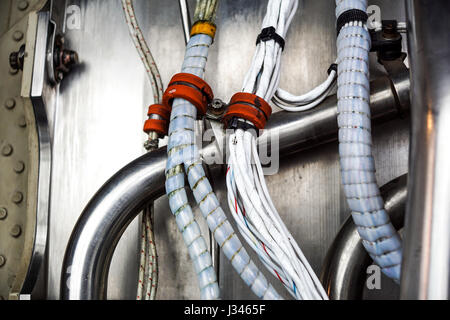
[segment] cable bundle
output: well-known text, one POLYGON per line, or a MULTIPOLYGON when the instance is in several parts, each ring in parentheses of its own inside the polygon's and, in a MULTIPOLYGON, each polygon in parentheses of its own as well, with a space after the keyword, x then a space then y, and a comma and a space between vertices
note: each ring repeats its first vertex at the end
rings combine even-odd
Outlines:
POLYGON ((402 255, 402 241, 384 208, 384 203, 375 177, 375 163, 372 153, 371 118, 370 101, 369 64, 369 55, 371 44, 371 39, 367 27, 367 0, 336 0, 336 13, 338 29, 337 47, 338 55, 338 104, 339 148, 342 182, 349 207, 352 211, 352 216, 362 240, 365 249, 386 275, 398 282, 400 278, 402 255))
MULTIPOLYGON (((281 57, 283 49, 280 43, 274 40, 260 41, 257 46, 250 69, 245 78, 242 92, 247 92, 254 93, 266 101, 270 101, 279 85, 281 68, 281 57)), ((298 0, 270 0, 267 9, 267 13, 264 19, 262 29, 273 27, 277 35, 284 39, 298 6, 298 0)))
POLYGON ((292 296, 297 299, 327 299, 327 296, 318 279, 295 240, 282 221, 276 208, 271 199, 264 177, 262 168, 257 151, 256 140, 249 131, 237 130, 230 142, 230 166, 227 175, 228 201, 230 209, 242 235, 247 242, 258 254, 261 260, 270 272, 282 282, 292 296))
MULTIPOLYGON (((140 261, 139 272, 139 280, 137 292, 137 300, 155 300, 158 281, 158 264, 157 255, 153 230, 153 204, 149 204, 142 215, 141 226, 140 261)), ((163 92, 163 86, 159 71, 137 21, 133 5, 131 0, 121 0, 126 22, 132 39, 138 53, 142 61, 151 84, 154 96, 154 103, 161 103, 163 92)))
POLYGON ((317 106, 323 102, 334 88, 336 83, 337 75, 337 71, 330 67, 329 74, 327 80, 314 89, 310 91, 310 92, 300 96, 296 96, 280 88, 276 91, 275 95, 272 100, 275 105, 284 110, 290 112, 297 112, 306 111, 311 109, 317 106))
MULTIPOLYGON (((166 91, 172 101, 172 111, 169 129, 168 160, 166 168, 166 193, 168 194, 171 211, 175 215, 179 229, 182 234, 198 277, 202 299, 219 299, 219 289, 215 272, 207 246, 189 204, 185 187, 185 176, 187 175, 189 185, 212 234, 223 252, 239 275, 258 297, 272 300, 281 298, 250 258, 222 209, 202 166, 202 160, 195 142, 195 133, 194 126, 196 118, 207 108, 201 108, 201 99, 191 99, 178 89, 166 91)), ((207 21, 196 21, 191 31, 191 38, 186 48, 186 52, 182 68, 182 74, 177 74, 176 78, 190 74, 190 86, 194 78, 201 78, 194 81, 199 85, 204 75, 209 49, 213 41, 215 28, 211 28, 214 15, 207 21)), ((202 0, 197 3, 200 16, 208 17, 212 2, 217 7, 217 1, 202 0), (206 11, 199 10, 199 6, 206 11)), ((204 95, 207 90, 201 89, 204 95)))
MULTIPOLYGON (((257 254, 262 262, 271 273, 282 282, 292 296, 297 299, 316 299, 320 300, 328 298, 318 279, 295 240, 281 219, 270 197, 257 150, 256 137, 244 128, 249 124, 260 130, 260 125, 245 116, 238 120, 242 124, 229 126, 232 121, 227 121, 228 126, 236 129, 235 133, 230 136, 229 144, 230 152, 229 165, 227 174, 228 204, 234 218, 243 237, 257 254)), ((265 101, 270 101, 278 87, 280 78, 281 56, 284 44, 284 38, 298 6, 298 0, 269 0, 268 9, 263 25, 263 33, 266 41, 259 41, 250 69, 244 81, 243 91, 255 95, 255 101, 263 97, 265 101), (275 30, 276 37, 270 29, 275 30)), ((317 89, 311 97, 320 93, 322 89, 317 89)), ((258 103, 261 114, 263 104, 258 103)), ((327 89, 330 84, 326 83, 327 89)))

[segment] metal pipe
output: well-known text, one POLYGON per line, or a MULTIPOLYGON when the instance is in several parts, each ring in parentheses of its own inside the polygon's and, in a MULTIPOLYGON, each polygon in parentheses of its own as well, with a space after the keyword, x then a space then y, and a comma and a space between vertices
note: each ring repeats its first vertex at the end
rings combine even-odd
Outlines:
MULTIPOLYGON (((266 144, 269 151, 271 142, 269 137, 274 134, 279 133, 279 139, 280 154, 284 155, 301 150, 306 149, 337 140, 338 125, 337 120, 337 99, 336 95, 332 95, 316 108, 308 111, 297 113, 293 113, 279 112, 272 115, 266 128, 260 138, 260 144, 266 144)), ((404 96, 405 92, 409 92, 409 73, 402 73, 399 77, 398 81, 404 84, 398 87, 399 92, 394 92, 391 86, 392 83, 388 77, 381 77, 371 82, 371 108, 373 121, 378 122, 382 122, 403 115, 409 111, 409 103, 401 106, 396 98, 398 96, 404 96)))
POLYGON ((190 38, 191 24, 192 26, 187 0, 179 0, 180 13, 181 15, 182 20, 183 32, 186 44, 189 42, 190 38))
POLYGON ((408 202, 406 216, 404 243, 404 254, 402 266, 401 299, 449 299, 450 285, 450 200, 450 146, 448 142, 450 135, 450 42, 448 35, 450 24, 448 17, 450 10, 450 2, 446 0, 410 0, 405 2, 407 11, 408 41, 411 70, 412 131, 410 153, 410 177, 408 185, 408 202))
MULTIPOLYGON (((362 242, 352 218, 350 217, 345 221, 335 239, 330 247, 326 256, 321 274, 321 281, 330 298, 334 300, 358 300, 362 299, 364 287, 366 279, 366 271, 372 262, 372 260, 363 246, 362 242)), ((387 184, 380 189, 383 198, 385 202, 385 208, 390 217, 394 227, 398 230, 403 227, 404 216, 407 194, 407 176, 405 175, 387 184)))
POLYGON ((105 298, 108 272, 114 250, 120 238, 127 227, 148 203, 164 195, 165 191, 164 181, 165 177, 164 173, 167 157, 167 151, 164 147, 156 151, 148 153, 131 163, 121 170, 103 186, 91 200, 83 212, 75 227, 66 250, 62 271, 61 293, 63 299, 80 300, 93 300, 105 298))
MULTIPOLYGON (((131 163, 110 179, 98 192, 84 210, 73 232, 66 252, 62 270, 61 291, 61 298, 75 300, 105 299, 108 270, 114 250, 121 236, 130 222, 137 216, 146 203, 152 202, 164 194, 164 172, 167 156, 166 149, 162 149, 145 155, 131 163)), ((279 152, 283 154, 325 143, 337 139, 337 100, 335 95, 327 99, 324 103, 313 111, 295 114, 283 112, 273 114, 266 131, 258 141, 260 146, 270 144, 270 139, 264 139, 276 132, 279 136, 279 152)), ((372 115, 377 119, 392 119, 400 114, 389 79, 383 78, 376 81, 373 86, 372 103, 372 115)), ((207 158, 221 152, 215 141, 202 149, 202 157, 207 158)))

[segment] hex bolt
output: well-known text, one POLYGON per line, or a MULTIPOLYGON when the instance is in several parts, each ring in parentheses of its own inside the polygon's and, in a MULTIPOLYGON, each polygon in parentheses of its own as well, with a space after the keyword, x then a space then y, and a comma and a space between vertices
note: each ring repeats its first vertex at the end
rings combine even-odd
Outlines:
POLYGON ((29 5, 28 1, 24 0, 23 0, 19 2, 18 7, 19 10, 23 11, 27 9, 29 5))
POLYGON ((23 198, 24 198, 22 193, 18 191, 14 193, 12 197, 12 201, 16 204, 20 204, 23 200, 23 198))
POLYGON ((13 152, 13 148, 10 144, 6 144, 2 149, 1 154, 2 152, 2 155, 6 157, 11 155, 13 152))
POLYGON ((14 225, 10 231, 10 235, 15 238, 18 238, 21 234, 22 231, 20 226, 18 225, 14 225))
POLYGON ((24 162, 20 161, 19 161, 15 163, 14 168, 13 168, 16 173, 19 174, 24 172, 25 168, 25 166, 24 162))
POLYGON ((0 268, 4 266, 6 263, 6 258, 2 255, 0 255, 0 268))
POLYGON ((15 31, 13 34, 13 39, 18 42, 22 40, 24 36, 23 32, 19 31, 15 31))
POLYGON ((12 52, 9 57, 10 67, 14 70, 23 70, 26 53, 25 45, 22 45, 19 50, 20 51, 14 52, 12 52))
POLYGON ((7 99, 5 102, 4 106, 9 110, 12 110, 16 105, 16 101, 13 99, 7 99))
POLYGON ((5 220, 7 217, 8 212, 6 208, 2 207, 0 209, 0 220, 5 220))
POLYGON ((19 118, 17 122, 18 126, 22 128, 26 128, 27 127, 27 123, 25 117, 26 116, 23 116, 19 117, 19 118))

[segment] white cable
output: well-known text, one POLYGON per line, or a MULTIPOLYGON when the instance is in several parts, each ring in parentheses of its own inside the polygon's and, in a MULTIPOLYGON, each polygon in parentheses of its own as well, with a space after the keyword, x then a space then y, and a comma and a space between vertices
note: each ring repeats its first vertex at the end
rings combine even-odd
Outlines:
MULTIPOLYGON (((228 202, 230 210, 244 239, 257 254, 264 265, 273 275, 281 281, 292 296, 297 299, 328 299, 326 294, 318 279, 298 245, 282 221, 270 197, 265 181, 256 146, 256 139, 251 133, 238 129, 230 138, 229 143, 230 151, 229 166, 227 176, 228 202)), ((244 92, 253 93, 267 101, 271 100, 278 88, 280 77, 282 49, 279 43, 273 40, 259 42, 250 69, 245 78, 243 88, 244 92)), ((269 0, 262 28, 274 27, 277 34, 284 38, 292 21, 298 6, 298 0, 269 0)), ((333 87, 336 73, 332 72, 326 82, 307 95, 299 98, 282 91, 278 100, 280 104, 288 108, 293 108, 293 101, 303 102, 303 107, 309 108, 318 100, 323 100, 333 87)))
POLYGON ((324 101, 328 96, 335 86, 337 77, 337 73, 333 70, 332 70, 326 81, 309 92, 303 95, 299 96, 295 96, 288 92, 280 88, 276 92, 272 100, 273 103, 282 109, 289 112, 297 112, 306 111, 311 109, 315 107, 324 101))

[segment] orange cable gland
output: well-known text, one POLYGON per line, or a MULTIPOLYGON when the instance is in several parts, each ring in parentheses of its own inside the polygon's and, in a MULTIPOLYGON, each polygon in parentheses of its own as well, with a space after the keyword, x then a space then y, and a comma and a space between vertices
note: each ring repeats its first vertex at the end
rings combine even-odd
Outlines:
POLYGON ((229 123, 233 118, 240 118, 248 121, 252 123, 256 128, 260 130, 264 129, 268 120, 272 113, 272 109, 270 105, 263 99, 254 94, 241 92, 234 95, 231 100, 226 113, 223 120, 227 127, 229 123))
POLYGON ((162 119, 150 119, 146 120, 144 127, 144 131, 148 134, 151 132, 155 132, 159 134, 164 136, 168 134, 168 129, 170 120, 171 108, 170 106, 163 105, 159 104, 155 104, 150 106, 148 112, 148 116, 157 115, 162 119))
POLYGON ((192 26, 190 36, 192 37, 199 34, 204 34, 208 35, 212 38, 214 38, 216 33, 217 28, 216 27, 213 23, 206 21, 198 21, 192 26))
POLYGON ((173 100, 179 98, 186 100, 193 104, 198 110, 200 115, 202 116, 206 114, 209 103, 210 104, 214 97, 211 87, 201 78, 191 74, 185 73, 179 73, 172 77, 167 89, 164 94, 163 99, 163 104, 165 105, 172 106, 173 100))
POLYGON ((144 127, 144 131, 148 134, 151 132, 155 132, 163 136, 167 135, 168 133, 168 123, 166 120, 156 119, 149 119, 145 122, 144 127))

